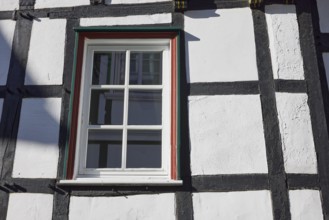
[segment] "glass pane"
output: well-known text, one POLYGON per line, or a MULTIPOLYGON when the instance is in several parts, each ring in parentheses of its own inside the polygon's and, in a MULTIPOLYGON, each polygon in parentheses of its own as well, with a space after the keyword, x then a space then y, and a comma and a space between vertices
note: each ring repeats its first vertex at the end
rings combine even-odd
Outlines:
POLYGON ((130 59, 130 74, 129 83, 134 85, 138 84, 145 85, 161 85, 162 83, 162 52, 131 52, 130 59))
POLYGON ((121 168, 122 148, 122 130, 90 130, 88 137, 87 159, 86 168, 121 168))
POLYGON ((126 58, 125 52, 120 52, 111 51, 107 52, 95 52, 94 55, 94 62, 93 69, 92 84, 95 85, 122 85, 124 84, 125 72, 125 56, 126 58))
POLYGON ((130 90, 129 93, 128 116, 128 125, 162 125, 162 90, 130 90))
POLYGON ((91 92, 90 111, 89 124, 94 125, 123 125, 123 109, 124 101, 123 103, 124 95, 124 90, 92 90, 91 92))
POLYGON ((162 161, 161 160, 161 131, 148 131, 142 130, 144 131, 129 130, 127 138, 128 138, 127 149, 127 168, 161 168, 162 161))

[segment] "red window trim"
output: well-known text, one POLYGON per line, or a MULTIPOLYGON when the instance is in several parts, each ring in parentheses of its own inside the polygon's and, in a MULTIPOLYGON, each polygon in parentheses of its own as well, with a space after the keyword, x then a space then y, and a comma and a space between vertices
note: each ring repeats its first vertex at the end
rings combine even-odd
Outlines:
POLYGON ((74 93, 71 117, 71 123, 69 139, 69 147, 66 176, 66 179, 73 179, 74 172, 75 158, 76 144, 77 134, 78 118, 80 97, 81 85, 81 81, 83 60, 84 44, 86 39, 150 39, 163 38, 171 40, 171 75, 172 79, 171 86, 171 134, 170 140, 171 146, 171 171, 170 175, 172 180, 177 180, 177 110, 177 32, 80 32, 78 38, 77 56, 74 87, 74 93))

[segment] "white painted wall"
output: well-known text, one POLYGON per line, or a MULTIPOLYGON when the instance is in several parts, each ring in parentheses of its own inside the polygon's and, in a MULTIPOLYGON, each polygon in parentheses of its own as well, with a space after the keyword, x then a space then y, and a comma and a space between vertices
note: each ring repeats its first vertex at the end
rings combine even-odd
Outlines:
POLYGON ((263 128, 261 108, 259 95, 226 95, 224 96, 193 96, 189 97, 189 119, 191 154, 191 167, 192 175, 230 174, 249 173, 267 173, 267 167, 266 152, 263 128))
POLYGON ((288 173, 317 173, 317 164, 310 116, 308 104, 308 98, 307 94, 278 93, 276 93, 278 116, 279 120, 283 151, 285 170, 288 173))
POLYGON ((320 195, 319 191, 315 190, 291 190, 293 191, 289 191, 290 205, 291 219, 294 220, 322 220, 323 218, 321 203, 320 195))
POLYGON ((88 220, 92 219, 103 220, 114 220, 118 219, 123 220, 139 219, 148 220, 164 220, 175 219, 175 197, 173 192, 168 194, 142 195, 131 196, 109 197, 71 197, 70 201, 69 220, 88 220))
POLYGON ((23 99, 16 148, 13 171, 12 176, 19 178, 56 178, 57 174, 58 156, 59 152, 58 147, 60 123, 61 99, 59 98, 32 98, 28 99, 23 99))
POLYGON ((66 27, 66 19, 57 19, 51 20, 43 17, 40 21, 34 21, 33 23, 32 32, 28 57, 27 67, 25 81, 25 85, 58 85, 62 84, 64 60, 65 35, 66 27))
POLYGON ((205 82, 228 81, 241 81, 258 80, 256 61, 255 43, 252 16, 250 8, 240 8, 238 9, 204 10, 200 11, 189 11, 185 12, 185 36, 186 58, 187 77, 189 82, 205 82))
POLYGON ((329 86, 329 53, 323 53, 322 56, 323 54, 323 58, 325 69, 327 81, 327 85, 329 86))
POLYGON ((329 1, 327 0, 317 0, 317 4, 319 16, 320 30, 321 32, 325 33, 329 33, 329 12, 329 1))
MULTIPOLYGON (((0 20, 0 85, 4 85, 6 84, 9 67, 10 63, 11 51, 14 33, 15 27, 16 22, 11 20, 0 20)), ((0 1, 0 8, 2 8, 1 3, 0 1)))
POLYGON ((230 192, 212 193, 214 192, 206 193, 193 193, 193 204, 194 220, 204 220, 208 219, 219 220, 256 220, 261 219, 268 220, 273 219, 272 211, 271 198, 270 191, 250 191, 246 192, 230 192))
POLYGON ((141 15, 128 16, 122 17, 112 17, 90 18, 81 18, 80 21, 80 25, 83 26, 104 26, 125 25, 132 25, 153 24, 167 24, 172 22, 172 15, 169 13, 165 13, 163 14, 141 15))
POLYGON ((11 193, 9 196, 9 200, 7 216, 7 220, 52 220, 53 200, 53 195, 49 194, 43 194, 21 193, 11 193))
POLYGON ((35 7, 35 9, 46 8, 63 7, 81 6, 84 5, 90 5, 90 0, 36 0, 35 7))
POLYGON ((269 5, 265 7, 265 8, 268 31, 270 46, 272 63, 273 73, 275 79, 290 79, 297 80, 304 79, 303 62, 300 46, 298 25, 297 21, 296 10, 294 5, 269 5))
POLYGON ((1 0, 0 3, 0 11, 5 11, 10 10, 19 9, 19 0, 1 0))

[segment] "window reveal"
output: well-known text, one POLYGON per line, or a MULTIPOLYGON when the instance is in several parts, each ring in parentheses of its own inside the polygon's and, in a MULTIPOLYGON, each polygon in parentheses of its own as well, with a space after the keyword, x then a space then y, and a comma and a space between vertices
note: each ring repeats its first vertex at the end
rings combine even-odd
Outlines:
POLYGON ((176 54, 177 34, 169 32, 155 33, 80 33, 77 59, 82 63, 77 65, 73 103, 71 128, 69 145, 70 149, 68 158, 67 179, 92 178, 121 178, 126 177, 137 178, 147 182, 148 179, 156 179, 173 180, 177 179, 177 151, 177 100, 176 95, 177 78, 176 54))

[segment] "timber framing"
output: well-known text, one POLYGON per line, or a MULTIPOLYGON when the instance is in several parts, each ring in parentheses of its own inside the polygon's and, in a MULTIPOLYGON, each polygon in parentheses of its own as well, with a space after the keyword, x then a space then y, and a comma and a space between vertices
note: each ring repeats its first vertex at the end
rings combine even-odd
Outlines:
MULTIPOLYGON (((40 9, 34 9, 34 0, 21 0, 19 10, 0 12, 0 19, 16 19, 15 35, 13 45, 7 84, 0 87, 0 98, 4 98, 2 115, 0 125, 1 144, 0 153, 0 220, 6 220, 9 197, 10 193, 41 193, 54 194, 53 219, 68 220, 70 196, 86 196, 90 197, 105 196, 123 196, 145 194, 175 193, 176 210, 177 220, 193 219, 193 213, 192 194, 202 192, 221 192, 267 190, 271 191, 274 219, 290 219, 289 190, 306 189, 320 190, 324 219, 329 220, 329 141, 327 124, 329 123, 329 96, 322 56, 322 52, 329 52, 329 34, 320 32, 318 21, 318 13, 315 3, 310 0, 287 1, 283 0, 252 1, 244 0, 203 0, 175 1, 183 3, 179 7, 171 2, 125 5, 106 6, 101 4, 66 8, 40 9), (186 78, 187 74, 184 62, 180 64, 179 98, 180 102, 180 139, 181 145, 179 158, 180 176, 183 181, 183 186, 99 186, 95 187, 81 186, 58 186, 56 182, 64 177, 65 153, 65 145, 67 140, 69 105, 73 67, 73 58, 75 39, 74 28, 79 28, 79 18, 94 17, 140 15, 156 13, 173 13, 173 24, 159 25, 159 28, 174 26, 183 30, 184 21, 181 11, 190 10, 205 10, 221 8, 239 8, 241 7, 252 7, 254 26, 259 80, 255 81, 211 83, 187 83, 186 78), (218 95, 260 95, 267 153, 268 174, 244 174, 192 176, 190 165, 188 106, 188 96, 207 96, 218 95), (51 179, 37 179, 11 178, 13 165, 22 100, 26 98, 45 98, 48 97, 62 97, 62 105, 60 122, 59 157, 57 178, 51 179), (276 107, 275 92, 302 93, 308 93, 313 133, 318 162, 318 174, 287 174, 284 170, 283 154, 276 107), (273 80, 270 54, 264 10, 264 6, 269 4, 291 4, 296 5, 299 26, 301 47, 304 63, 305 80, 273 80), (25 71, 33 22, 40 18, 61 19, 67 19, 63 81, 62 85, 50 86, 38 85, 28 86, 24 85, 25 71)), ((185 41, 183 33, 180 39, 181 60, 185 61, 185 41)))

